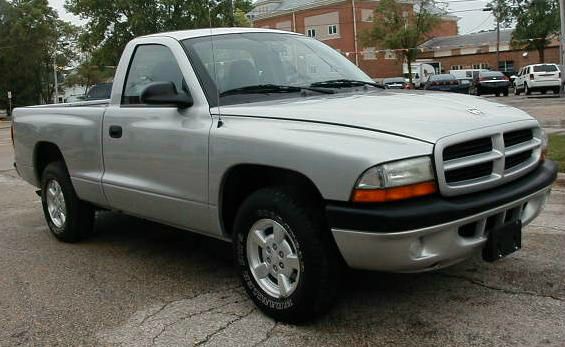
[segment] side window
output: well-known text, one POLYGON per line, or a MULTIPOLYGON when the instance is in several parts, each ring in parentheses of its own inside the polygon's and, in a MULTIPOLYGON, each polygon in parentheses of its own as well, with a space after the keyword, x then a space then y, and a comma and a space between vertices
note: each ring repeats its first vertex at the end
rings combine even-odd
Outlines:
POLYGON ((122 105, 132 105, 141 104, 140 96, 144 88, 149 84, 155 82, 172 82, 175 84, 177 91, 186 90, 182 73, 170 49, 165 46, 153 44, 141 45, 136 48, 128 70, 122 97, 122 105))

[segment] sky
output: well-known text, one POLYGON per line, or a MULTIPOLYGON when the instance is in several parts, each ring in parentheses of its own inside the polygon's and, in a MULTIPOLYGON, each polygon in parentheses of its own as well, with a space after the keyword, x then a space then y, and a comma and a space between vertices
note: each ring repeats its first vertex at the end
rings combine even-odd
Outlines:
MULTIPOLYGON (((438 2, 444 3, 448 3, 448 12, 461 18, 459 22, 459 30, 460 34, 464 34, 484 30, 489 30, 494 28, 494 20, 492 14, 488 12, 479 11, 484 8, 489 1, 481 0, 438 0, 438 2)), ((80 24, 85 23, 81 19, 67 12, 64 8, 64 0, 48 0, 51 6, 56 9, 62 19, 69 21, 75 24, 80 24)))

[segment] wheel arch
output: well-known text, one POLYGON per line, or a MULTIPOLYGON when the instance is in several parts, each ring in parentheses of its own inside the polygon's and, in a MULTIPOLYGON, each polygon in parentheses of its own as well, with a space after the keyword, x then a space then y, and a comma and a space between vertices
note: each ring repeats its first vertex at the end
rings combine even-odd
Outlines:
POLYGON ((222 178, 219 192, 218 207, 221 226, 224 236, 231 237, 233 230, 233 225, 235 218, 240 206, 247 197, 254 192, 262 188, 276 186, 289 186, 295 188, 315 202, 322 205, 324 200, 320 191, 313 181, 305 175, 297 171, 273 166, 252 164, 239 164, 232 167, 225 172, 222 178))
POLYGON ((66 166, 65 160, 61 150, 57 145, 51 142, 45 141, 40 141, 35 145, 33 153, 33 164, 35 177, 37 182, 41 182, 41 177, 44 170, 49 164, 53 162, 60 161, 66 166))

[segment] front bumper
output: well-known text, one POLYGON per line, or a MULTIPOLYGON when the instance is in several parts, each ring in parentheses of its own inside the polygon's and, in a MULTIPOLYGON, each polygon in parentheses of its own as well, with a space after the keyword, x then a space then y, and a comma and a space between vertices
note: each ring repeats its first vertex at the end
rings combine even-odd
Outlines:
POLYGON ((463 260, 482 249, 486 241, 489 230, 508 222, 520 219, 523 225, 530 223, 541 211, 549 195, 551 186, 557 175, 557 165, 550 161, 546 161, 537 169, 523 178, 488 191, 448 199, 437 196, 383 205, 363 205, 355 206, 340 204, 328 204, 327 214, 335 241, 346 263, 352 268, 383 271, 402 272, 413 272, 426 271, 448 266, 463 260))

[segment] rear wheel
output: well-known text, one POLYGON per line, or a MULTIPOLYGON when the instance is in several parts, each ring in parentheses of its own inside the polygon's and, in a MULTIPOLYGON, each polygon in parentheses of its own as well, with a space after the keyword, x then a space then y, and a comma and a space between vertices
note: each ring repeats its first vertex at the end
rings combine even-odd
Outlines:
POLYGON ((524 85, 524 91, 526 95, 531 95, 531 91, 526 82, 524 85))
POLYGON ((500 97, 500 93, 501 95, 500 91, 496 91, 495 94, 496 97, 500 97))
POLYGON ((93 207, 79 199, 76 194, 73 187, 65 165, 61 162, 54 162, 47 165, 42 175, 41 184, 41 197, 45 218, 52 234, 58 239, 64 242, 76 242, 88 236, 91 232, 93 228, 94 218, 94 211, 93 207))
POLYGON ((507 89, 506 89, 504 91, 503 89, 503 94, 506 98, 509 94, 509 90, 507 89))
POLYGON ((312 318, 331 308, 337 292, 342 265, 325 222, 322 211, 315 207, 316 203, 306 197, 287 188, 266 188, 253 193, 243 204, 237 214, 234 231, 234 254, 239 274, 247 293, 261 310, 274 319, 289 322, 301 322, 312 318))

